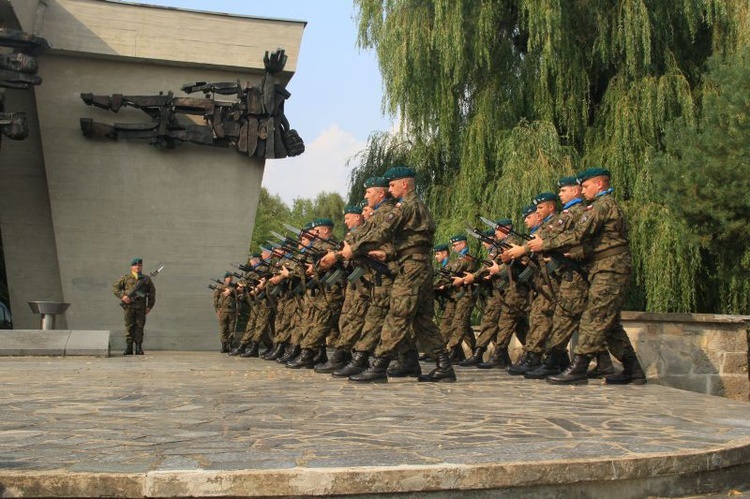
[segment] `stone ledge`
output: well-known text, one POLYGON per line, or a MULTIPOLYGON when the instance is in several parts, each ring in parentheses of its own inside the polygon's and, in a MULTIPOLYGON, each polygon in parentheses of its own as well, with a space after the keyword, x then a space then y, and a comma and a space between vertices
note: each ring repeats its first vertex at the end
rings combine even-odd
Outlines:
POLYGON ((0 356, 86 356, 109 357, 109 343, 110 331, 55 330, 8 330, 0 332, 0 356))
POLYGON ((644 492, 648 494, 687 491, 691 493, 713 492, 718 481, 725 487, 742 485, 750 469, 750 441, 709 450, 623 459, 581 459, 539 462, 492 463, 477 465, 455 464, 351 467, 347 468, 307 468, 227 471, 197 470, 155 471, 142 474, 112 473, 72 473, 68 470, 54 471, 0 471, 0 487, 5 497, 260 497, 398 494, 409 494, 417 492, 479 494, 502 491, 507 497, 526 497, 530 493, 547 489, 565 493, 590 489, 598 490, 610 498, 640 497, 644 492))
POLYGON ((623 311, 621 315, 622 321, 645 322, 668 322, 672 323, 689 322, 728 324, 750 323, 750 316, 744 315, 699 314, 697 313, 660 313, 633 311, 623 311))

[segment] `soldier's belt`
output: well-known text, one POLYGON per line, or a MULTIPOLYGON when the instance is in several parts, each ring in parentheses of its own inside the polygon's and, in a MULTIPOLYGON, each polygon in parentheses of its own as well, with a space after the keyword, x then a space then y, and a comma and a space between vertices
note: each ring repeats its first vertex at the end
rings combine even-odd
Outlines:
POLYGON ((400 259, 404 257, 412 255, 419 254, 429 255, 431 252, 431 248, 418 246, 406 248, 397 252, 397 258, 400 259))
POLYGON ((592 259, 594 262, 599 261, 605 258, 629 252, 629 246, 626 244, 622 245, 613 247, 594 253, 592 259))

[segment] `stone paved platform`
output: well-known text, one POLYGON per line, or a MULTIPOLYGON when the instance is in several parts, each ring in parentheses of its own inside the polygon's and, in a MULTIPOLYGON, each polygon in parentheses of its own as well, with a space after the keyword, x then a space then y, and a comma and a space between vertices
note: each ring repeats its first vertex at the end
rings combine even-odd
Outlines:
POLYGON ((650 384, 637 387, 609 387, 597 382, 585 386, 559 387, 509 376, 506 372, 460 369, 456 384, 420 384, 411 378, 373 385, 359 385, 312 372, 287 369, 276 363, 206 352, 147 352, 146 356, 101 358, 67 357, 0 357, 0 497, 174 497, 344 495, 518 497, 610 497, 683 496, 750 487, 750 404, 650 384))

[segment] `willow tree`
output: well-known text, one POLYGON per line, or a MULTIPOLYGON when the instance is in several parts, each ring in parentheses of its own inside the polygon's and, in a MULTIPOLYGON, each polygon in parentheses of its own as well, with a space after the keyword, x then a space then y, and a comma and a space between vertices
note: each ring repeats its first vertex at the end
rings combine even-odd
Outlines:
MULTIPOLYGON (((399 154, 429 180, 423 191, 445 234, 460 227, 464 220, 475 220, 477 215, 509 216, 520 222, 520 209, 537 192, 551 190, 555 179, 589 166, 602 165, 612 170, 616 196, 625 206, 631 221, 636 271, 630 306, 649 310, 684 311, 694 309, 697 271, 701 256, 695 243, 685 237, 687 226, 676 219, 668 204, 660 202, 653 180, 653 159, 663 148, 664 128, 678 117, 692 127, 700 101, 699 83, 707 58, 716 53, 729 54, 748 41, 749 6, 746 0, 490 0, 357 0, 360 47, 376 50, 384 83, 386 112, 401 117, 403 138, 378 146, 400 144, 399 154)), ((378 166, 366 152, 353 177, 378 166)))

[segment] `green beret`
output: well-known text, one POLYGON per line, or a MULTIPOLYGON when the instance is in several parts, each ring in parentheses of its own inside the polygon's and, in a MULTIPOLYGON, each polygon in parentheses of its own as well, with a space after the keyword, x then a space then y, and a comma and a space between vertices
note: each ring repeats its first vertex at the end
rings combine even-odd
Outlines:
POLYGON ((405 166, 396 166, 387 170, 382 176, 389 181, 398 180, 404 178, 414 178, 416 174, 415 170, 409 167, 405 166))
POLYGON ((451 243, 454 243, 462 241, 467 241, 467 237, 466 236, 461 234, 458 234, 451 237, 450 240, 451 243))
POLYGON ((448 252, 449 250, 449 248, 447 244, 439 244, 434 247, 434 251, 437 252, 448 252))
POLYGON ((489 237, 494 237, 494 230, 492 229, 488 229, 482 232, 483 235, 489 237))
POLYGON ((536 205, 528 205, 522 209, 522 214, 525 218, 526 217, 536 212, 536 205))
POLYGON ((383 177, 372 177, 365 180, 364 185, 365 189, 373 187, 385 188, 389 188, 389 180, 383 177))
POLYGON ((557 195, 551 192, 543 192, 534 197, 533 201, 532 201, 534 205, 544 202, 558 202, 558 198, 557 195))
POLYGON ((310 221, 312 222, 307 222, 303 227, 302 229, 308 231, 314 228, 315 227, 314 222, 310 221))
POLYGON ((261 258, 261 254, 259 253, 252 253, 251 256, 252 259, 259 259, 261 258))
POLYGON ((263 245, 259 247, 262 252, 271 252, 274 250, 270 247, 265 245, 263 245))
POLYGON ((594 167, 583 171, 577 174, 577 180, 580 185, 585 181, 595 177, 602 176, 611 177, 610 171, 600 167, 594 167))
POLYGON ((575 186, 580 185, 576 176, 567 176, 562 178, 557 181, 557 185, 558 189, 567 186, 575 186))
POLYGON ((224 275, 224 277, 225 279, 231 277, 233 277, 232 273, 228 272, 227 271, 224 275))
POLYGON ((511 219, 507 218, 496 219, 495 222, 496 226, 509 227, 513 227, 513 223, 511 219))
POLYGON ((313 227, 325 226, 333 228, 334 226, 334 222, 329 218, 317 218, 312 221, 312 227, 315 228, 313 227))
POLYGON ((344 214, 356 214, 361 215, 362 213, 362 207, 358 205, 347 205, 344 209, 344 214))
POLYGON ((139 264, 142 264, 143 262, 142 258, 138 257, 131 259, 131 266, 139 264))

